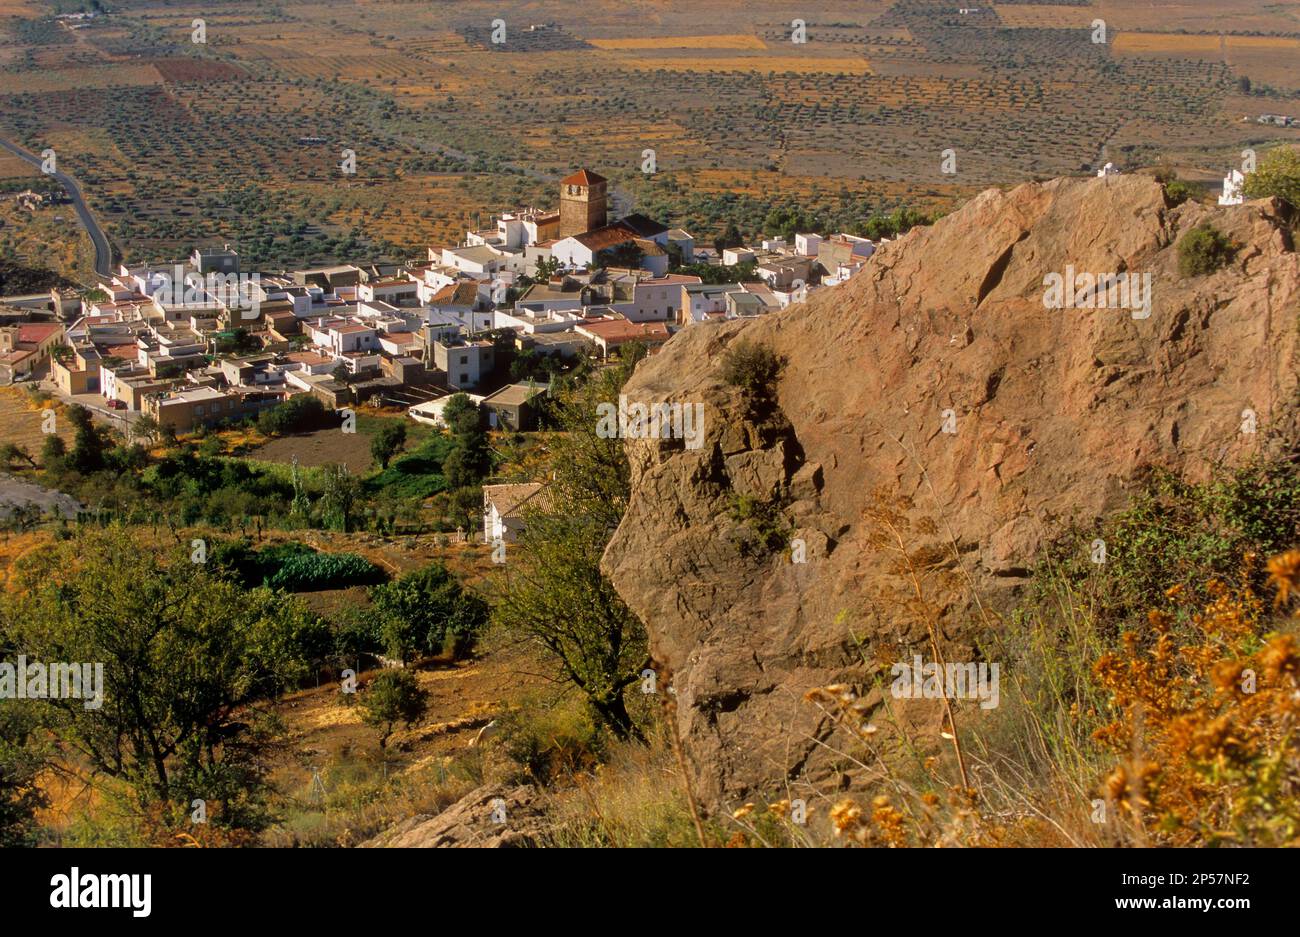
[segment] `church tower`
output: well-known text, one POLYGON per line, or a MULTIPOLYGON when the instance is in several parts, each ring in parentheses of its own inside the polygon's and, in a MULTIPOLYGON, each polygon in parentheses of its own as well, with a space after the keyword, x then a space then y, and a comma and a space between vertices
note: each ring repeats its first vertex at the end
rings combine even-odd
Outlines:
POLYGON ((581 234, 605 226, 607 222, 607 179, 583 168, 561 180, 559 237, 562 238, 581 234))

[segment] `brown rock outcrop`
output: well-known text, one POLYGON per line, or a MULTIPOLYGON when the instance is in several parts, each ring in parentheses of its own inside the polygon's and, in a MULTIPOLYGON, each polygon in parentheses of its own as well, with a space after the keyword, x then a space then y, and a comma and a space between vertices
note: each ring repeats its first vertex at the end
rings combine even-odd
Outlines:
POLYGON ((811 687, 861 677, 863 656, 898 661, 924 649, 924 633, 879 592, 892 584, 888 558, 871 545, 870 501, 878 488, 911 499, 914 519, 933 519, 932 547, 955 543, 969 588, 940 597, 946 638, 958 646, 983 617, 970 604, 977 594, 987 614, 1007 606, 1049 533, 1062 521, 1095 517, 1119 506, 1141 467, 1159 463, 1198 475, 1217 459, 1236 459, 1260 445, 1270 426, 1295 436, 1300 265, 1276 203, 1264 201, 1218 210, 1195 204, 1167 208, 1160 186, 1148 177, 1124 176, 1092 180, 1061 180, 984 193, 950 217, 881 246, 864 270, 846 285, 819 292, 806 305, 746 323, 688 328, 640 366, 625 391, 630 401, 704 402, 706 430, 703 448, 689 450, 676 440, 627 440, 633 483, 631 504, 602 565, 628 604, 648 626, 654 660, 673 675, 682 737, 707 801, 779 783, 818 764, 818 713, 800 698, 811 687), (728 345, 742 336, 786 356, 776 419, 759 428, 745 421, 738 390, 722 383, 719 364, 728 345), (1129 309, 1045 308, 1044 276, 1077 272, 1152 274, 1150 317, 1136 319, 1129 309), (790 553, 745 550, 745 523, 735 519, 738 494, 776 505, 807 549, 806 563, 790 563, 790 553), (1178 274, 1176 241, 1205 219, 1242 245, 1228 268, 1185 279, 1178 274), (1259 434, 1241 433, 1243 410, 1257 414, 1259 434))
POLYGON ((508 789, 487 785, 468 794, 436 815, 416 815, 401 822, 362 844, 362 848, 436 848, 465 847, 493 848, 526 848, 536 845, 536 837, 544 827, 544 816, 534 788, 523 786, 508 789))

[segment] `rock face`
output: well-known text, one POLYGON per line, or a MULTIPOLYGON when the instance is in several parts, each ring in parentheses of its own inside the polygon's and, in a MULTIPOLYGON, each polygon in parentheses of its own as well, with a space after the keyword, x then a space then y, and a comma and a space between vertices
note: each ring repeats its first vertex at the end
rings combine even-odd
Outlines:
MULTIPOLYGON (((707 429, 702 448, 687 450, 679 440, 627 439, 634 488, 630 506, 603 559, 604 568, 625 600, 647 625, 656 664, 672 675, 681 734, 702 795, 710 803, 816 773, 825 760, 815 740, 827 731, 803 696, 811 687, 862 680, 865 660, 898 661, 926 651, 926 633, 890 594, 901 584, 875 539, 881 530, 872 506, 875 491, 910 499, 911 547, 958 553, 950 565, 967 585, 939 596, 945 644, 954 650, 1010 603, 1049 533, 1062 521, 1091 519, 1123 504, 1137 471, 1157 463, 1202 476, 1213 461, 1238 459, 1262 444, 1270 427, 1295 437, 1300 267, 1277 203, 1262 201, 1216 211, 1194 203, 1168 208, 1159 185, 1148 177, 1114 176, 990 190, 939 223, 883 245, 859 275, 798 307, 746 323, 689 327, 641 365, 625 390, 629 402, 703 402, 707 429), (741 338, 770 347, 788 360, 778 388, 779 412, 762 427, 748 421, 737 390, 719 377, 724 349, 741 338), (1139 309, 1046 308, 1044 277, 1072 272, 1151 274, 1150 315, 1139 309), (1230 265, 1210 275, 1182 278, 1175 245, 1182 234, 1206 219, 1241 245, 1230 265), (776 506, 806 549, 806 563, 791 562, 791 550, 745 551, 746 527, 736 507, 740 496, 776 506), (1242 433, 1245 410, 1253 412, 1259 432, 1242 433)), ((934 707, 917 707, 917 722, 934 721, 934 707)))
POLYGON ((523 848, 535 846, 535 838, 544 825, 544 814, 538 805, 535 789, 524 786, 506 789, 489 785, 477 789, 436 815, 418 815, 407 819, 362 844, 362 848, 441 848, 448 847, 523 848))

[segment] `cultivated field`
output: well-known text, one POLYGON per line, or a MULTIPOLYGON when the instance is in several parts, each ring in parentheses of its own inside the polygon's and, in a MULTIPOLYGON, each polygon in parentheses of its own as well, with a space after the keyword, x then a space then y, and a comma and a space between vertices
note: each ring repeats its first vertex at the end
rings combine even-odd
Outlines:
MULTIPOLYGON (((0 445, 12 443, 24 447, 33 457, 38 459, 45 437, 41 430, 42 424, 42 409, 32 405, 26 392, 15 388, 0 388, 0 445)), ((58 419, 55 424, 58 434, 70 445, 72 441, 71 427, 66 419, 58 419)))
POLYGON ((475 217, 519 203, 551 204, 554 178, 580 164, 597 168, 626 192, 641 191, 643 150, 654 149, 667 221, 713 225, 696 207, 704 173, 734 172, 741 190, 748 173, 772 173, 767 193, 792 199, 811 195, 816 180, 836 180, 885 209, 902 198, 960 199, 988 185, 1087 171, 1108 158, 1128 167, 1163 162, 1192 174, 1220 175, 1243 146, 1300 138, 1300 132, 1241 122, 1244 115, 1300 112, 1300 3, 1189 1, 1173 6, 1137 2, 999 3, 964 14, 925 0, 824 3, 801 13, 775 0, 666 2, 639 7, 634 18, 620 4, 534 4, 376 2, 357 6, 313 1, 274 5, 127 1, 75 32, 46 19, 42 2, 5 2, 0 13, 0 134, 38 148, 53 144, 131 260, 160 259, 199 244, 233 242, 252 263, 271 269, 366 255, 394 259, 418 256, 427 244, 453 242, 475 217), (940 174, 940 152, 957 151, 957 175, 940 174), (207 45, 189 41, 194 16, 207 22, 207 45), (340 172, 343 150, 356 153, 356 175, 340 172), (1105 19, 1108 42, 1092 42, 1093 20, 1105 19), (490 23, 505 19, 505 42, 492 42, 490 23), (795 18, 805 20, 806 43, 793 42, 795 18))
POLYGON ((351 473, 361 473, 371 466, 373 461, 370 451, 370 437, 361 433, 346 434, 335 428, 306 433, 296 434, 272 440, 249 453, 248 457, 255 461, 289 464, 296 458, 300 465, 307 468, 332 464, 345 465, 351 473))
POLYGON ((764 50, 768 47, 763 41, 751 34, 720 34, 718 35, 638 37, 624 38, 593 38, 589 40, 590 44, 598 48, 610 50, 663 49, 704 49, 708 50, 729 49, 751 49, 764 50))

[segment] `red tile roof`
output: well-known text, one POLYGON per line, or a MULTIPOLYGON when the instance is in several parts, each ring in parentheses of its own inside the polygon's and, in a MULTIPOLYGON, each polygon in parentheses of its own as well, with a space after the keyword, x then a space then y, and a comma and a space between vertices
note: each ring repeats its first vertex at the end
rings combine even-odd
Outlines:
POLYGON ((633 232, 616 224, 597 229, 586 233, 574 236, 576 240, 591 251, 596 252, 614 247, 637 239, 637 235, 633 232))
POLYGON ((21 323, 18 327, 17 341, 21 343, 34 344, 38 345, 57 333, 62 332, 64 326, 54 323, 21 323))
POLYGON ((661 323, 636 323, 621 319, 609 319, 605 320, 585 321, 576 327, 576 331, 589 333, 611 345, 616 345, 624 342, 640 340, 650 342, 665 341, 670 337, 667 327, 661 323))
POLYGON ((583 168, 569 175, 561 180, 561 185, 580 185, 587 186, 607 182, 607 178, 583 168))
POLYGON ((462 281, 447 285, 434 294, 429 301, 431 305, 445 304, 458 305, 468 305, 472 306, 477 302, 478 294, 478 284, 474 282, 466 282, 462 281))

